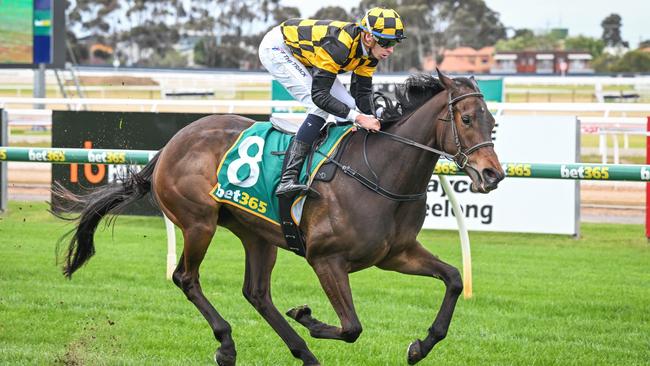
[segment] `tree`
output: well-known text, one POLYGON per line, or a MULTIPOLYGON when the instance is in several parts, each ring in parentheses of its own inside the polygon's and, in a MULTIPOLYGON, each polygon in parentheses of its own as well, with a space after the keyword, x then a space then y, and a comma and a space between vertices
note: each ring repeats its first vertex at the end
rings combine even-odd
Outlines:
POLYGON ((499 13, 495 12, 488 7, 483 0, 467 0, 463 1, 447 0, 442 2, 440 13, 443 19, 448 25, 444 33, 447 35, 445 46, 449 48, 461 46, 469 46, 477 49, 487 46, 492 46, 499 40, 507 38, 505 27, 499 19, 499 13))
POLYGON ((76 64, 83 63, 89 59, 89 50, 87 46, 80 43, 74 33, 68 29, 66 32, 66 45, 68 48, 68 52, 66 52, 66 62, 71 62, 72 64, 76 64))
POLYGON ((202 65, 206 66, 213 67, 217 64, 217 55, 216 48, 217 50, 216 39, 213 37, 204 37, 195 44, 194 49, 194 62, 198 65, 202 65))
POLYGON ((106 37, 114 34, 120 22, 116 11, 121 8, 121 0, 66 0, 66 7, 67 23, 68 27, 73 28, 79 27, 83 32, 92 34, 98 37, 106 37))
POLYGON ((596 72, 603 73, 612 72, 612 68, 620 61, 620 57, 615 56, 607 53, 603 53, 592 61, 592 66, 596 72))
POLYGON ((227 40, 220 45, 217 45, 215 38, 204 38, 195 45, 195 63, 210 67, 233 68, 240 68, 242 62, 251 59, 251 53, 244 48, 232 44, 231 40, 227 40))
POLYGON ((296 7, 284 6, 280 6, 273 10, 273 14, 274 24, 278 24, 288 19, 296 18, 300 18, 301 16, 300 10, 296 7))
POLYGON ((499 14, 488 8, 483 0, 468 0, 464 1, 450 0, 361 0, 359 6, 354 8, 352 12, 360 18, 366 10, 376 6, 393 8, 399 12, 402 17, 405 27, 405 33, 408 38, 398 46, 399 48, 387 62, 380 63, 379 69, 383 71, 405 70, 421 68, 421 63, 426 55, 433 55, 439 63, 442 49, 464 46, 479 48, 493 45, 499 39, 506 37, 505 28, 499 19, 499 14))
POLYGON ((353 17, 343 8, 338 6, 330 6, 321 8, 312 16, 309 18, 318 19, 340 20, 343 21, 351 21, 353 17))
POLYGON ((224 0, 212 1, 205 0, 192 2, 198 4, 193 7, 201 11, 204 16, 205 27, 210 30, 213 34, 206 34, 201 41, 195 48, 195 63, 211 67, 260 68, 260 63, 257 54, 257 48, 263 36, 270 27, 289 18, 299 16, 299 10, 294 7, 283 7, 279 4, 279 0, 266 0, 262 1, 250 0, 224 0), (207 28, 213 23, 213 28, 207 28))
POLYGON ((90 37, 93 41, 102 43, 114 47, 116 42, 116 34, 119 23, 119 17, 117 13, 121 8, 120 0, 65 0, 66 26, 67 24, 66 39, 70 52, 67 52, 67 61, 75 63, 88 60, 89 56, 89 45, 79 42, 79 38, 90 37))
POLYGON ((626 53, 618 62, 611 67, 611 71, 616 72, 650 72, 650 54, 640 51, 632 51, 626 53))
POLYGON ((128 23, 127 29, 120 33, 120 40, 129 45, 133 53, 129 55, 133 63, 150 66, 158 60, 165 59, 168 53, 174 52, 174 46, 180 39, 179 25, 182 21, 184 10, 182 6, 182 0, 158 0, 154 1, 136 0, 126 0, 126 19, 128 23))
POLYGON ((530 29, 526 28, 519 28, 521 29, 516 29, 514 34, 513 38, 520 38, 520 37, 524 38, 526 37, 531 38, 535 36, 534 32, 530 29))
POLYGON ((603 20, 601 24, 603 31, 601 38, 606 46, 616 47, 621 45, 628 48, 628 42, 623 41, 621 35, 622 20, 619 14, 612 13, 603 20))
POLYGON ((577 51, 586 51, 590 53, 594 59, 600 56, 603 52, 605 46, 604 42, 600 39, 598 39, 580 35, 581 36, 571 37, 567 38, 564 42, 564 47, 566 50, 577 51))
POLYGON ((549 51, 563 48, 561 40, 557 38, 557 36, 551 33, 536 35, 529 31, 521 32, 517 36, 507 40, 503 39, 498 41, 495 46, 498 51, 522 51, 526 50, 541 51, 549 51))

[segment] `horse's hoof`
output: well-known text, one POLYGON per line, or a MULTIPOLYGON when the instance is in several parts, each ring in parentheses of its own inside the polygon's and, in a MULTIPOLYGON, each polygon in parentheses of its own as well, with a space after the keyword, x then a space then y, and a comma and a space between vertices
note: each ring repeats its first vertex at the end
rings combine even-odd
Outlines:
POLYGON ((297 321, 298 320, 304 316, 310 316, 311 314, 311 309, 307 306, 309 305, 303 305, 293 308, 286 312, 286 315, 297 321))
POLYGON ((221 351, 220 347, 216 352, 214 358, 217 365, 222 366, 235 366, 236 364, 236 355, 229 355, 225 354, 221 351))
POLYGON ((418 339, 410 344, 408 348, 407 355, 407 360, 409 365, 413 365, 415 364, 424 358, 423 354, 422 353, 422 348, 421 341, 418 339))

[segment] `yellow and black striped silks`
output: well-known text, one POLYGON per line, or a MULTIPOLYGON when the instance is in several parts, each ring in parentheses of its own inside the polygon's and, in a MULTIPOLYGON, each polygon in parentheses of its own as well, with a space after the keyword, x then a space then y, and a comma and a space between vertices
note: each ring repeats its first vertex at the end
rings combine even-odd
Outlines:
POLYGON ((362 30, 357 24, 339 21, 304 19, 290 19, 280 24, 285 43, 290 49, 293 55, 306 66, 316 68, 334 74, 350 71, 359 76, 371 78, 379 61, 364 54, 361 43, 361 34, 362 30))

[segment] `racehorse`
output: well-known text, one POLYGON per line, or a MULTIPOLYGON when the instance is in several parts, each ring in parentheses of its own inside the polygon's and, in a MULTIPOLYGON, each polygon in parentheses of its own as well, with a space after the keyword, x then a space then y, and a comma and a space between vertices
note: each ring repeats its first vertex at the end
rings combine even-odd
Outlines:
MULTIPOLYGON (((459 271, 430 253, 416 239, 425 219, 426 203, 424 193, 440 155, 453 159, 470 177, 472 191, 486 193, 496 188, 505 175, 493 147, 491 133, 495 124, 474 78, 451 78, 438 71, 438 78, 428 75, 417 75, 409 77, 397 97, 399 105, 387 107, 385 114, 387 122, 377 134, 360 129, 351 134, 339 163, 364 176, 381 172, 373 184, 361 184, 348 174, 336 174, 331 183, 315 182, 313 187, 321 196, 306 201, 300 226, 306 241, 306 259, 315 272, 323 289, 340 320, 340 326, 326 324, 316 319, 307 305, 289 310, 286 314, 307 328, 313 337, 353 342, 361 335, 362 327, 356 313, 349 282, 349 273, 372 267, 413 275, 433 277, 443 281, 446 288, 441 307, 425 338, 416 340, 408 346, 407 362, 412 365, 427 356, 434 346, 446 336, 458 297, 463 287, 459 271)), ((254 122, 237 115, 206 116, 181 129, 140 172, 119 183, 114 182, 83 195, 75 195, 60 187, 53 190, 54 194, 70 203, 68 212, 80 210, 67 252, 64 273, 68 278, 94 254, 94 232, 103 216, 116 215, 126 206, 152 192, 156 203, 165 215, 182 230, 184 241, 183 253, 173 274, 173 281, 206 319, 220 345, 214 355, 218 365, 236 365, 236 350, 230 326, 204 295, 199 280, 199 268, 218 225, 228 228, 241 240, 245 250, 244 296, 283 340, 293 355, 307 365, 318 365, 319 361, 275 306, 271 298, 270 280, 279 247, 287 249, 280 227, 237 208, 217 203, 208 194, 217 182, 216 166, 243 130, 254 122)))

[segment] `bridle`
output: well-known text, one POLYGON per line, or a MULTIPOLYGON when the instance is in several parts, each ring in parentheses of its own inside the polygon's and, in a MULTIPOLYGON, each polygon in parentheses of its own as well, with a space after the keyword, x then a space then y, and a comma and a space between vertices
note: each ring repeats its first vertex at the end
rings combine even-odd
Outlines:
POLYGON ((441 150, 436 149, 401 136, 382 131, 377 131, 378 134, 387 136, 396 141, 434 153, 454 162, 460 169, 464 169, 467 165, 469 159, 468 156, 472 153, 481 148, 495 145, 491 140, 482 142, 481 142, 465 150, 463 150, 458 131, 456 125, 453 121, 452 116, 454 115, 455 105, 458 101, 471 97, 484 98, 483 94, 479 92, 473 92, 461 95, 452 99, 451 93, 449 91, 448 96, 447 110, 448 108, 448 118, 438 118, 438 120, 452 122, 451 125, 452 132, 457 150, 456 154, 453 155, 441 150))
POLYGON ((473 97, 484 98, 483 94, 479 92, 474 92, 461 95, 452 99, 451 92, 448 92, 448 119, 444 119, 440 118, 440 120, 446 121, 450 121, 455 144, 458 152, 452 156, 452 159, 460 169, 464 169, 466 167, 468 160, 468 156, 475 151, 488 146, 492 147, 495 145, 491 140, 478 143, 464 151, 461 144, 458 131, 456 125, 453 120, 455 103, 469 97, 473 97))
MULTIPOLYGON (((451 126, 457 151, 454 155, 448 153, 425 145, 404 137, 380 130, 375 133, 386 136, 401 143, 434 153, 454 162, 460 169, 464 169, 467 165, 469 159, 468 156, 483 147, 494 146, 492 140, 481 142, 463 151, 456 125, 453 120, 455 105, 458 101, 471 97, 484 98, 483 94, 479 92, 473 92, 465 94, 452 98, 451 92, 448 92, 448 101, 447 105, 449 118, 438 118, 438 120, 451 122, 451 126)), ((321 155, 325 156, 327 161, 332 163, 341 168, 344 173, 350 176, 368 188, 386 198, 399 202, 414 201, 420 200, 426 198, 426 192, 415 194, 397 194, 389 191, 379 186, 379 180, 378 176, 372 168, 367 157, 367 142, 368 138, 372 133, 367 132, 364 139, 364 147, 363 152, 365 163, 368 168, 374 177, 374 181, 359 173, 350 166, 342 164, 336 160, 328 157, 317 150, 321 155)), ((375 102, 371 97, 371 108, 376 116, 375 102)))

